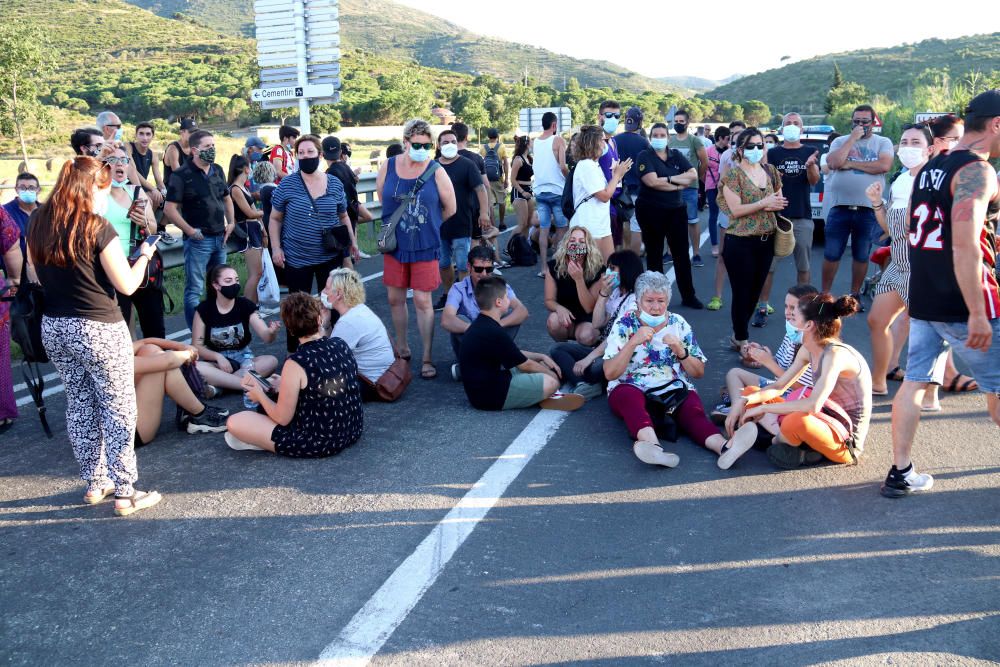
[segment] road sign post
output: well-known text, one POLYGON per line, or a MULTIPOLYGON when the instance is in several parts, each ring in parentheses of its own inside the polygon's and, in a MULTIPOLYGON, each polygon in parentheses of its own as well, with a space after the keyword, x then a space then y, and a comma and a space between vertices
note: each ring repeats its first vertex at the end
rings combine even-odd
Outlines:
POLYGON ((554 107, 552 108, 524 108, 519 110, 519 131, 524 134, 535 133, 539 133, 543 131, 542 124, 542 117, 546 112, 553 112, 557 116, 559 132, 569 131, 572 126, 572 111, 567 107, 554 107))

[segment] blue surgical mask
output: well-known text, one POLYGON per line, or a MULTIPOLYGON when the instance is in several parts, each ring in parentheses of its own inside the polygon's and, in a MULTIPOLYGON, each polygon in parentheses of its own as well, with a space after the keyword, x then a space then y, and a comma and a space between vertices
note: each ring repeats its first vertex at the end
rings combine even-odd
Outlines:
POLYGON ((611 270, 612 269, 607 269, 605 274, 609 276, 613 276, 612 281, 612 288, 618 288, 620 285, 620 277, 619 272, 611 270))
POLYGON ((603 123, 603 127, 604 131, 608 134, 614 134, 619 126, 619 119, 613 118, 606 118, 603 123))
POLYGON ((254 152, 256 153, 251 153, 249 154, 250 162, 258 162, 262 160, 264 156, 263 157, 263 153, 258 153, 254 152))
POLYGON ((797 142, 800 138, 802 129, 795 125, 788 125, 781 129, 783 136, 786 142, 797 142))
POLYGON ((603 146, 602 155, 602 157, 606 155, 609 151, 609 145, 605 142, 603 146))
POLYGON ((29 205, 35 204, 37 201, 37 193, 33 191, 29 191, 25 190, 17 193, 18 199, 22 202, 29 205))
POLYGON ((667 319, 665 314, 656 316, 650 314, 640 310, 639 316, 642 323, 647 326, 655 328, 663 324, 667 319))
POLYGON ((411 160, 418 163, 426 161, 430 158, 430 150, 422 148, 418 149, 411 146, 409 149, 409 156, 411 160))
POLYGON ((669 139, 665 137, 659 138, 654 138, 649 141, 653 149, 657 151, 664 151, 667 147, 669 139))
POLYGON ((128 184, 128 180, 122 181, 112 180, 111 184, 113 188, 119 188, 124 189, 128 184))
POLYGON ((118 128, 115 133, 114 136, 114 140, 117 141, 121 141, 123 137, 123 130, 122 128, 118 128))
POLYGON ((744 158, 748 160, 752 164, 756 164, 760 163, 763 158, 764 154, 764 149, 759 148, 757 149, 750 149, 744 151, 744 158))
POLYGON ((785 335, 790 341, 796 344, 801 344, 803 333, 792 325, 792 323, 786 320, 785 325, 786 332, 785 335))

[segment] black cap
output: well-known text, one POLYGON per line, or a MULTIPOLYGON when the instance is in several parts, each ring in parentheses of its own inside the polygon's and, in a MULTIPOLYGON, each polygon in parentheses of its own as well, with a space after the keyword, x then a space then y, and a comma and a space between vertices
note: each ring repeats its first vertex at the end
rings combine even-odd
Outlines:
POLYGON ((322 150, 324 159, 329 160, 337 160, 340 158, 341 150, 341 142, 336 136, 327 136, 322 141, 322 150))
POLYGON ((190 118, 185 118, 180 121, 180 130, 188 131, 197 130, 197 124, 195 120, 190 118))
POLYGON ((1000 116, 1000 89, 991 89, 980 94, 971 100, 965 111, 966 117, 974 117, 987 118, 1000 116))
POLYGON ((487 137, 490 139, 495 140, 499 138, 499 133, 497 128, 490 128, 487 132, 487 137))

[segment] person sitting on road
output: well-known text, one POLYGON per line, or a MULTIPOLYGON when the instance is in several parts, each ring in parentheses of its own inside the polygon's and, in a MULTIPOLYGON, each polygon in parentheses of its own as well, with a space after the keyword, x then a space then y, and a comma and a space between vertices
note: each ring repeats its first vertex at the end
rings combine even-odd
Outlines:
MULTIPOLYGON (((441 317, 441 326, 450 333, 451 344, 456 357, 458 359, 463 336, 481 312, 475 297, 475 288, 479 281, 493 275, 495 255, 491 247, 485 246, 477 246, 472 248, 468 256, 468 276, 452 286, 448 293, 445 307, 441 317)), ((528 310, 517 297, 513 289, 508 284, 507 293, 511 306, 509 312, 501 314, 500 325, 512 340, 516 339, 520 326, 528 317, 528 310)), ((451 368, 454 380, 460 380, 460 369, 457 363, 451 368)))
POLYGON ((196 363, 199 351, 194 347, 170 340, 155 338, 146 338, 134 342, 134 368, 137 415, 134 447, 138 447, 151 443, 159 430, 162 418, 164 397, 169 396, 177 405, 177 425, 191 434, 226 431, 225 419, 229 412, 203 403, 194 393, 181 371, 181 366, 196 363))
POLYGON ((352 351, 358 367, 358 377, 363 400, 367 402, 380 400, 375 385, 395 360, 395 354, 385 326, 377 315, 365 304, 366 296, 361 276, 352 269, 341 268, 331 271, 325 286, 319 295, 324 308, 337 312, 338 316, 330 335, 344 340, 352 351))
POLYGON ((494 276, 480 279, 475 286, 475 297, 480 313, 464 333, 459 353, 464 389, 473 407, 482 410, 501 410, 523 408, 539 405, 543 408, 570 411, 578 409, 586 400, 578 394, 557 394, 561 381, 559 368, 548 355, 520 350, 501 325, 501 317, 510 310, 511 304, 506 281, 499 277, 494 276))
POLYGON ((574 225, 558 245, 553 259, 548 261, 544 290, 545 307, 550 311, 546 326, 551 337, 558 342, 573 340, 590 347, 597 343, 600 331, 592 325, 591 319, 601 286, 600 280, 605 267, 603 257, 591 234, 585 227, 574 225))
MULTIPOLYGON (((637 279, 643 272, 643 264, 638 255, 630 250, 622 250, 614 253, 609 257, 608 266, 602 281, 592 320, 593 326, 602 332, 602 336, 606 338, 619 315, 635 308, 634 286, 637 279)), ((605 342, 592 349, 573 340, 555 344, 548 353, 560 367, 564 382, 573 387, 573 391, 589 399, 601 395, 606 381, 603 370, 605 342)))
POLYGON ((824 458, 836 463, 855 464, 863 451, 872 411, 871 373, 867 363, 858 351, 840 340, 841 320, 858 312, 858 301, 852 296, 834 297, 827 292, 801 298, 791 324, 803 332, 803 345, 792 364, 775 383, 775 389, 763 391, 742 399, 735 399, 726 426, 760 422, 770 415, 778 415, 780 431, 767 451, 767 456, 776 466, 787 469, 822 462, 824 458), (813 369, 813 389, 801 398, 783 401, 780 395, 798 379, 808 363, 813 369))
POLYGON ((644 463, 673 467, 679 464, 679 456, 661 449, 651 412, 662 414, 670 392, 679 391, 687 394, 675 407, 672 416, 678 427, 696 442, 718 455, 717 465, 725 470, 743 453, 752 446, 756 438, 756 428, 752 426, 739 431, 728 441, 708 419, 691 379, 703 377, 706 358, 697 342, 690 326, 684 318, 668 311, 671 289, 669 279, 661 273, 646 271, 635 283, 636 306, 619 317, 608 337, 604 358, 604 372, 609 384, 609 405, 613 413, 624 420, 629 434, 634 439, 633 452, 644 463))
POLYGON ((216 389, 242 390, 241 380, 247 369, 241 368, 248 356, 253 361, 253 369, 266 378, 277 369, 278 361, 273 355, 253 356, 250 347, 252 332, 268 344, 275 341, 280 326, 277 322, 265 323, 258 313, 256 304, 239 295, 241 288, 236 270, 226 264, 213 267, 208 276, 207 299, 197 307, 192 327, 192 344, 199 350, 198 370, 212 388, 209 392, 209 398, 214 396, 216 389))
POLYGON ((363 428, 363 406, 357 364, 348 344, 338 336, 326 337, 322 329, 323 313, 319 299, 298 291, 281 303, 281 316, 289 335, 298 338, 297 350, 286 359, 279 380, 276 400, 252 375, 243 378, 243 387, 250 399, 258 403, 264 414, 254 411, 242 411, 230 417, 225 439, 230 448, 237 450, 264 450, 291 457, 318 458, 336 454, 360 440, 363 428))

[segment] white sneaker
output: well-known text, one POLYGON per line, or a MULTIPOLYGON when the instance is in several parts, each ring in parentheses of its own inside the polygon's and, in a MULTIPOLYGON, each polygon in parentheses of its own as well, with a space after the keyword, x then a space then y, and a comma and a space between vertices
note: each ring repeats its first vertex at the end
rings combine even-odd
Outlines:
POLYGON ((585 399, 590 400, 599 397, 604 393, 601 385, 584 382, 579 382, 571 392, 584 396, 585 399))
POLYGON ((251 450, 266 451, 262 448, 242 441, 235 436, 231 432, 227 432, 223 435, 227 444, 231 449, 240 451, 243 450, 251 450))
POLYGON ((272 316, 280 313, 280 306, 258 306, 258 315, 263 318, 272 316))
POLYGON ((663 451, 661 447, 650 442, 640 441, 635 441, 633 448, 634 453, 639 460, 645 463, 653 465, 659 465, 672 468, 676 467, 679 463, 679 457, 675 454, 663 451))
POLYGON ((359 258, 364 259, 368 259, 372 257, 372 256, 359 249, 359 258))
POLYGON ((732 438, 724 445, 723 450, 718 459, 717 464, 720 469, 727 470, 744 454, 752 448, 756 440, 757 434, 757 427, 756 423, 747 423, 735 432, 732 438))
POLYGON ((406 296, 407 299, 412 299, 413 297, 413 290, 411 289, 407 289, 406 296))

